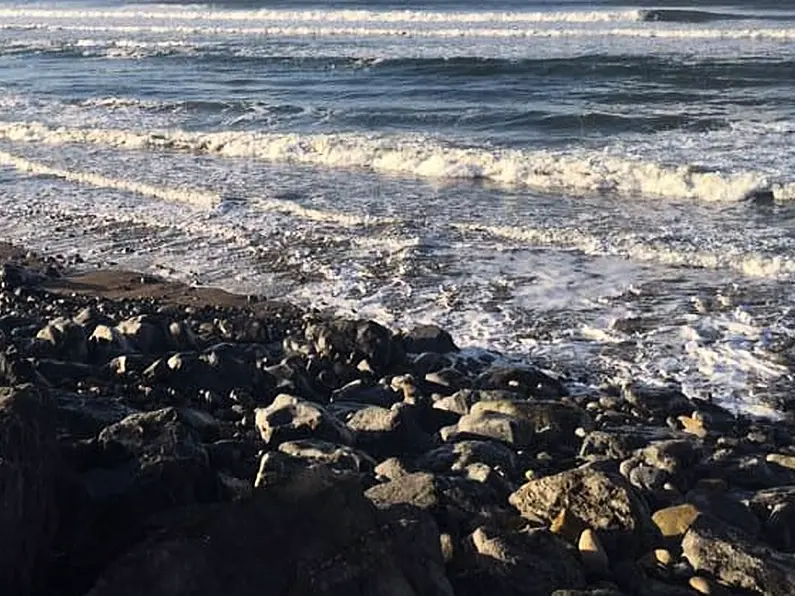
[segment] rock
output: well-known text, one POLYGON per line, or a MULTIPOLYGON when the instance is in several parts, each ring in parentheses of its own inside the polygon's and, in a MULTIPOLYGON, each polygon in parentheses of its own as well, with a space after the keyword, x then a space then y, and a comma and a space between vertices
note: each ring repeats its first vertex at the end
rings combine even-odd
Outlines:
POLYGON ((561 381, 550 376, 535 368, 527 367, 523 368, 494 368, 480 375, 475 382, 476 389, 492 389, 512 391, 521 395, 526 398, 555 399, 569 394, 561 381))
POLYGON ((430 445, 430 437, 423 432, 413 419, 411 408, 400 404, 388 409, 373 406, 363 408, 355 412, 347 422, 347 426, 354 434, 355 442, 357 446, 378 458, 393 456, 407 456, 421 452, 430 445))
POLYGON ((56 498, 59 464, 58 449, 54 432, 54 410, 50 401, 30 385, 16 389, 0 388, 0 562, 0 585, 4 594, 23 596, 33 593, 45 579, 45 571, 55 533, 58 515, 56 498))
POLYGON ((781 553, 752 541, 741 532, 708 515, 701 515, 690 527, 682 543, 683 554, 695 570, 709 573, 725 585, 733 588, 746 590, 767 596, 782 596, 792 594, 792 587, 795 583, 795 557, 781 553))
POLYGON ((707 579, 698 576, 694 576, 689 580, 688 584, 692 589, 701 594, 705 594, 707 595, 715 593, 711 584, 707 579))
POLYGON ((419 510, 405 507, 379 511, 364 498, 358 481, 321 475, 322 468, 306 471, 307 478, 294 478, 288 483, 259 491, 251 498, 207 511, 200 511, 187 519, 178 519, 113 564, 87 596, 219 596, 248 596, 259 593, 301 596, 452 596, 452 590, 444 574, 439 532, 431 518, 419 510))
POLYGON ((87 338, 83 327, 69 319, 59 318, 52 321, 37 333, 36 339, 48 345, 54 358, 80 362, 85 362, 88 356, 87 338))
POLYGON ((579 407, 557 401, 535 401, 499 400, 477 401, 470 410, 470 415, 488 412, 498 412, 512 417, 531 428, 533 432, 543 439, 545 445, 560 447, 564 444, 569 444, 575 435, 575 429, 582 428, 589 430, 593 428, 593 422, 588 414, 579 407))
POLYGON ((140 315, 123 321, 117 325, 116 330, 133 346, 136 351, 147 354, 159 354, 167 351, 170 346, 170 334, 164 327, 163 321, 149 315, 140 315))
POLYGON ((683 536, 700 514, 699 508, 689 503, 665 508, 657 511, 653 514, 652 519, 654 523, 659 529, 663 537, 668 538, 675 538, 683 536))
POLYGON ((703 418, 696 416, 691 416, 681 415, 676 418, 681 424, 684 431, 689 434, 692 434, 700 438, 704 438, 708 435, 708 431, 705 425, 705 422, 703 418))
POLYGON ((401 399, 402 396, 390 388, 379 385, 369 386, 359 378, 348 383, 339 389, 333 392, 330 400, 332 403, 341 402, 351 402, 388 408, 401 399))
POLYGON ((578 548, 583 565, 592 574, 598 576, 605 576, 609 575, 609 560, 606 552, 596 533, 588 527, 580 535, 578 543, 578 548))
POLYGON ((718 519, 743 531, 750 537, 757 537, 761 529, 759 518, 742 502, 727 492, 706 490, 695 490, 687 493, 687 500, 703 512, 707 512, 718 519))
POLYGON ((758 491, 750 500, 749 505, 752 510, 762 522, 762 536, 768 544, 783 552, 795 552, 795 486, 788 486, 758 491))
POLYGON ((442 353, 457 352, 458 349, 449 333, 434 325, 423 325, 414 328, 401 338, 401 342, 404 350, 408 353, 421 353, 425 352, 436 353, 442 353))
POLYGON ((517 469, 516 456, 512 450, 501 443, 493 441, 469 440, 465 440, 452 443, 448 443, 428 452, 416 460, 417 468, 436 473, 459 473, 472 464, 477 463, 485 464, 493 469, 504 472, 510 477, 515 476, 517 469))
POLYGON ((374 470, 377 479, 382 482, 391 480, 395 480, 403 476, 407 475, 411 472, 399 458, 391 457, 378 464, 374 470))
POLYGON ((584 530, 587 529, 587 525, 567 508, 562 508, 551 522, 549 528, 551 532, 573 544, 577 543, 584 530))
POLYGON ((427 373, 424 378, 426 382, 433 384, 435 386, 443 387, 451 390, 456 391, 471 385, 471 381, 464 373, 453 367, 448 367, 437 371, 427 373))
POLYGON ((283 442, 292 440, 312 438, 323 440, 339 444, 349 445, 353 444, 353 434, 349 429, 330 414, 320 405, 286 394, 281 394, 276 397, 271 405, 265 408, 259 408, 255 410, 255 422, 263 440, 270 445, 278 445, 283 442))
POLYGON ((744 453, 734 448, 722 448, 716 450, 702 460, 694 469, 694 474, 707 478, 716 478, 725 480, 734 487, 740 487, 752 490, 766 489, 789 485, 795 485, 795 471, 765 460, 765 454, 756 452, 744 453))
POLYGON ((496 411, 481 410, 461 417, 456 428, 457 432, 449 438, 457 438, 462 436, 501 441, 516 448, 528 447, 533 443, 534 433, 533 429, 527 422, 513 416, 496 411))
POLYGON ((451 412, 462 416, 468 414, 471 403, 469 396, 471 396, 472 392, 468 390, 462 390, 451 395, 442 397, 434 401, 433 407, 439 409, 451 412))
POLYGON ((459 563, 459 571, 451 574, 457 596, 479 596, 483 594, 498 596, 546 596, 556 589, 565 588, 577 589, 585 587, 585 578, 581 567, 571 552, 553 536, 544 530, 496 532, 479 526, 469 538, 470 552, 459 563))
POLYGON ((18 288, 29 287, 34 287, 38 285, 46 279, 44 275, 33 269, 16 264, 5 262, 0 267, 0 288, 7 290, 14 290, 18 288))
POLYGON ((508 513, 502 506, 503 498, 491 488, 481 483, 463 478, 453 478, 421 472, 402 476, 392 481, 371 487, 364 494, 382 509, 399 504, 405 504, 425 510, 432 514, 442 530, 457 536, 470 531, 475 527, 494 516, 508 513))
POLYGON ((682 393, 679 387, 674 385, 666 385, 662 386, 637 383, 630 383, 622 388, 622 397, 630 404, 645 414, 665 417, 689 414, 694 410, 694 403, 682 393))
POLYGON ((509 497, 510 502, 524 516, 536 516, 551 521, 563 509, 567 509, 593 529, 598 531, 609 555, 618 559, 632 556, 655 542, 657 532, 653 525, 646 505, 626 480, 619 475, 590 465, 577 468, 528 482, 509 497))
POLYGON ((355 365, 365 359, 376 374, 387 371, 392 365, 401 362, 404 356, 402 346, 394 338, 388 329, 371 321, 357 321, 335 320, 328 322, 311 323, 305 327, 305 336, 310 352, 334 360, 338 360, 355 365))
POLYGON ((305 460, 311 463, 321 463, 333 469, 367 473, 372 473, 377 464, 369 455, 346 446, 342 446, 318 440, 306 439, 286 442, 279 445, 279 452, 294 458, 305 460))

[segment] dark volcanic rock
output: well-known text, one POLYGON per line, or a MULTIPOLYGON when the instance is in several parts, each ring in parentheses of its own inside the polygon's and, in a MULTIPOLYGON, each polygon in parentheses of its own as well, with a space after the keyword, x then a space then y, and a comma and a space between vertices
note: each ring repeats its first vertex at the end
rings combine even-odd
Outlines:
POLYGON ((88 596, 219 596, 247 596, 264 593, 276 596, 452 596, 452 590, 444 574, 438 530, 430 517, 415 508, 403 507, 380 512, 362 496, 362 487, 354 480, 335 480, 320 473, 321 468, 306 470, 304 477, 293 479, 292 485, 269 489, 249 499, 176 523, 114 564, 100 580, 88 596))
POLYGON ((683 553, 695 570, 708 572, 728 586, 770 596, 783 596, 792 594, 792 587, 795 583, 795 556, 784 554, 760 545, 741 532, 707 515, 701 515, 691 526, 682 543, 683 553))
POLYGON ((495 532, 479 527, 470 537, 467 551, 461 559, 455 562, 451 577, 457 596, 479 596, 486 594, 497 596, 547 596, 558 588, 585 588, 585 575, 581 565, 569 548, 545 530, 530 530, 514 532, 495 532))
POLYGON ((403 349, 408 353, 446 353, 459 351, 449 333, 434 325, 424 325, 416 327, 407 333, 402 338, 403 349))
POLYGON ((523 368, 495 368, 485 372, 477 378, 475 384, 478 389, 492 389, 512 391, 528 398, 555 399, 569 394, 561 381, 550 376, 535 368, 525 367, 523 368))
POLYGON ((58 468, 58 450, 54 434, 54 410, 50 401, 30 386, 18 389, 0 389, 0 585, 4 594, 23 596, 31 593, 43 579, 57 523, 56 487, 58 468))
POLYGON ((512 476, 516 473, 517 459, 514 451, 499 442, 474 440, 466 440, 445 444, 424 454, 416 462, 417 468, 437 473, 461 473, 469 466, 476 463, 485 464, 494 469, 505 471, 507 475, 512 476))

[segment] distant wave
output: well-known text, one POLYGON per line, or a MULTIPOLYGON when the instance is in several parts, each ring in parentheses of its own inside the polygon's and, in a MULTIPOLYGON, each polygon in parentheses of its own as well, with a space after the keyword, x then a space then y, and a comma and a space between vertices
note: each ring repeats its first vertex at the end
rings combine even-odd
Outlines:
POLYGON ((707 23, 716 21, 735 20, 741 20, 769 18, 792 20, 795 19, 795 15, 779 14, 773 16, 753 15, 738 13, 705 11, 701 10, 683 9, 644 9, 639 12, 639 20, 646 22, 687 23, 707 23))
POLYGON ((413 28, 409 25, 402 27, 297 25, 293 26, 224 26, 166 24, 148 25, 67 24, 51 23, 27 24, 0 23, 0 30, 18 30, 67 31, 94 33, 129 34, 148 33, 157 34, 235 36, 300 37, 391 37, 433 39, 468 39, 599 38, 607 37, 649 39, 694 40, 765 40, 787 42, 795 40, 795 28, 726 28, 681 29, 635 28, 535 28, 513 27, 507 28, 491 27, 413 28))
POLYGON ((388 10, 382 11, 334 9, 310 10, 269 9, 253 10, 221 10, 192 6, 171 9, 167 8, 121 8, 113 10, 101 10, 85 8, 0 8, 0 19, 35 19, 51 21, 66 20, 104 20, 108 19, 140 21, 271 22, 377 23, 598 23, 643 20, 643 11, 635 10, 609 11, 560 11, 538 12, 482 11, 473 12, 449 11, 388 10))
POLYGON ((565 192, 579 195, 612 194, 634 198, 652 196, 710 201, 738 201, 762 190, 768 190, 776 200, 795 200, 795 183, 772 181, 762 173, 751 171, 726 172, 710 171, 688 165, 670 165, 616 156, 593 150, 559 151, 458 147, 433 137, 414 135, 387 136, 355 133, 319 134, 228 132, 200 133, 175 130, 138 132, 118 129, 51 127, 40 123, 0 122, 0 138, 14 142, 29 142, 53 145, 74 144, 95 144, 122 150, 172 151, 337 168, 367 169, 379 173, 441 179, 488 180, 497 184, 530 188, 542 192, 565 192))

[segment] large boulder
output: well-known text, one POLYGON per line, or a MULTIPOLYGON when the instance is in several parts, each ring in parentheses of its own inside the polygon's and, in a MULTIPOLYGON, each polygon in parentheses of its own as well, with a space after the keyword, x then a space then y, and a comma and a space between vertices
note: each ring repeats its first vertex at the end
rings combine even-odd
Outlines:
POLYGON ((610 556, 620 559, 629 557, 652 545, 658 536, 650 515, 647 505, 626 480, 618 474, 592 465, 584 466, 528 482, 510 496, 509 501, 524 517, 553 521, 564 509, 593 529, 598 531, 610 556))
POLYGON ((476 389, 483 389, 506 390, 520 394, 523 398, 556 399, 569 393, 561 381, 533 367, 517 367, 515 368, 493 368, 481 374, 476 380, 476 389))
POLYGON ((576 589, 585 587, 585 574, 573 551, 546 530, 492 531, 479 527, 469 538, 465 552, 454 564, 451 580, 458 596, 479 596, 486 593, 495 596, 547 596, 557 589, 576 589))
POLYGON ((285 441, 313 438, 340 444, 352 445, 354 437, 352 431, 339 421, 320 405, 286 394, 279 394, 267 408, 257 408, 255 417, 256 426, 265 442, 270 445, 276 446, 285 441))
POLYGON ((696 571, 703 571, 711 574, 727 586, 769 596, 780 596, 791 595, 795 581, 795 556, 782 553, 761 545, 740 531, 708 515, 700 515, 690 527, 682 542, 683 554, 696 571))
POLYGON ((405 352, 412 353, 446 353, 459 351, 451 335, 447 332, 435 325, 423 325, 414 328, 402 337, 402 342, 405 352))
POLYGON ((380 511, 364 498, 358 481, 335 475, 321 467, 306 469, 285 484, 259 491, 251 498, 172 523, 164 531, 117 561, 96 584, 88 596, 218 596, 249 596, 253 594, 306 596, 452 596, 452 590, 444 574, 439 533, 432 519, 417 508, 403 507, 380 511))
POLYGON ((0 388, 0 587, 3 594, 25 596, 33 591, 38 581, 45 580, 43 570, 48 558, 57 523, 56 496, 56 480, 59 467, 57 446, 54 430, 54 411, 49 399, 29 386, 17 389, 0 388))

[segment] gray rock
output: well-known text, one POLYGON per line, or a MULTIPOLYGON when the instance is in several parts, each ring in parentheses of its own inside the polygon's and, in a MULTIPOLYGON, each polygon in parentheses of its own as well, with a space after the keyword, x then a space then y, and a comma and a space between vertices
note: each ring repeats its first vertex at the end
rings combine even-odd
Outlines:
POLYGON ((17 390, 5 388, 0 389, 0 562, 0 585, 6 594, 24 596, 30 595, 44 578, 42 572, 49 557, 57 522, 56 490, 58 478, 59 454, 54 432, 54 410, 50 401, 33 388, 28 386, 17 390))
POLYGON ((279 447, 279 451, 291 457, 304 460, 310 463, 318 463, 323 464, 333 469, 366 473, 372 473, 377 464, 369 455, 346 446, 337 445, 332 443, 311 439, 284 442, 279 447))
POLYGON ((359 409, 347 420, 347 426, 354 434, 355 445, 380 459, 392 456, 407 456, 420 453, 430 446, 430 437, 420 429, 414 418, 413 408, 404 404, 395 404, 389 409, 372 406, 359 409))
POLYGON ((707 572, 727 586, 769 596, 783 596, 792 594, 792 587, 795 583, 795 557, 781 553, 750 540, 746 535, 708 515, 701 515, 691 526, 684 538, 682 544, 683 553, 695 570, 707 572))
POLYGON ((262 438, 269 445, 278 445, 283 442, 300 439, 314 438, 340 444, 349 445, 353 444, 353 433, 343 424, 326 411, 322 406, 290 395, 281 394, 276 397, 271 405, 265 408, 258 408, 255 412, 255 422, 262 438))
POLYGON ((528 482, 517 491, 511 495, 509 501, 522 515, 532 519, 538 517, 551 522, 564 508, 598 532, 611 559, 623 559, 634 555, 653 545, 658 536, 646 504, 624 478, 617 474, 589 465, 528 482))
POLYGON ((453 440, 462 436, 496 440, 501 441, 516 448, 523 448, 532 445, 535 434, 533 428, 525 420, 497 411, 485 410, 471 413, 461 417, 457 424, 456 433, 445 440, 453 440))
POLYGON ((138 352, 150 354, 158 354, 166 351, 174 345, 169 341, 171 337, 162 320, 150 315, 140 315, 123 321, 117 325, 116 329, 138 352))
POLYGON ((52 321, 37 333, 36 338, 48 346, 53 357, 55 358, 80 362, 85 362, 88 356, 87 336, 83 327, 71 320, 64 318, 59 318, 52 321))

